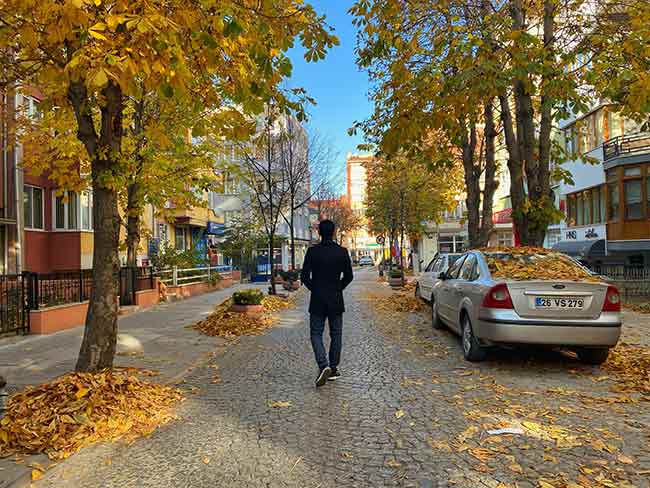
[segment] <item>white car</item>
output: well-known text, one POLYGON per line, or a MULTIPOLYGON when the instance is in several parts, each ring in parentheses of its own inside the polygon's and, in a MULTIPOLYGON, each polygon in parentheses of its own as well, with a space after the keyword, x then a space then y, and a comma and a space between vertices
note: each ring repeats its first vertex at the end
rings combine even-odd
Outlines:
POLYGON ((417 280, 415 292, 416 297, 427 301, 427 302, 431 301, 434 286, 438 282, 440 273, 447 270, 462 254, 450 253, 438 253, 429 263, 422 274, 417 280))
POLYGON ((374 262, 371 256, 362 256, 359 260, 358 264, 360 265, 358 266, 374 266, 375 263, 374 262))

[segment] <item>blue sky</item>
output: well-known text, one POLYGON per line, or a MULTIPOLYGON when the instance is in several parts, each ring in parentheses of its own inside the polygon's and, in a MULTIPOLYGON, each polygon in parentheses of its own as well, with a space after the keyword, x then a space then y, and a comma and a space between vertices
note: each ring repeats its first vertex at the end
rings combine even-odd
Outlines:
POLYGON ((293 76, 289 83, 293 87, 299 86, 305 88, 310 96, 316 99, 317 105, 309 109, 310 115, 308 127, 314 128, 333 142, 339 155, 340 164, 344 165, 346 154, 350 152, 358 152, 356 148, 359 143, 363 142, 361 137, 349 137, 346 130, 356 121, 366 119, 371 111, 371 105, 367 99, 368 81, 366 73, 359 70, 355 63, 356 27, 352 25, 352 17, 346 12, 353 3, 353 0, 312 0, 311 3, 319 14, 325 14, 329 25, 333 26, 341 44, 329 52, 325 60, 314 63, 307 63, 304 59, 302 50, 294 49, 289 54, 293 64, 293 76))

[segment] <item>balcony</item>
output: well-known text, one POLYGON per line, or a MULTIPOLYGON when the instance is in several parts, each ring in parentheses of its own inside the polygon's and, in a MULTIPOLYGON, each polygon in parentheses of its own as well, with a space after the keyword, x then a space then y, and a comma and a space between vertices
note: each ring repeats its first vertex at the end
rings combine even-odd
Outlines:
POLYGON ((609 140, 603 144, 603 149, 604 161, 608 162, 617 158, 645 154, 650 155, 650 133, 641 133, 637 134, 623 136, 619 136, 609 140))

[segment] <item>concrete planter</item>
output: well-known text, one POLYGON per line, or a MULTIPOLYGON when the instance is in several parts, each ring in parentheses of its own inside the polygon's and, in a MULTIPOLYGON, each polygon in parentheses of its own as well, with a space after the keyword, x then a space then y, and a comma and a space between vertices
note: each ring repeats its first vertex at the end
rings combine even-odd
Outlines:
POLYGON ((230 309, 232 312, 241 313, 248 315, 258 315, 264 312, 263 305, 244 305, 232 304, 230 309))
POLYGON ((400 288, 404 286, 404 282, 402 278, 390 278, 389 281, 389 285, 394 288, 400 288))

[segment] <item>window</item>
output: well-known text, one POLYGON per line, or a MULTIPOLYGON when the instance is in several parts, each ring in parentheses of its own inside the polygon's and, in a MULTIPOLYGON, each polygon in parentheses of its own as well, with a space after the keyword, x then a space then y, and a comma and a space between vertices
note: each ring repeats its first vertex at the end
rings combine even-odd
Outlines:
POLYGON ((598 147, 602 145, 603 141, 604 127, 604 110, 600 108, 594 115, 594 143, 595 143, 594 147, 598 147))
POLYGON ((650 167, 648 170, 647 168, 648 174, 645 179, 646 185, 646 189, 645 187, 646 193, 646 207, 648 214, 649 218, 650 216, 650 167))
POLYGON ((581 193, 577 195, 577 214, 576 225, 580 226, 585 224, 584 219, 584 198, 582 193, 581 193))
POLYGON ((81 222, 81 228, 84 230, 92 230, 92 194, 89 192, 83 192, 80 196, 81 222))
POLYGON ((451 279, 455 279, 457 278, 465 257, 461 257, 452 264, 447 273, 448 275, 451 279))
POLYGON ((625 219, 638 219, 643 218, 642 184, 642 179, 633 179, 624 181, 625 212, 625 219))
POLYGON ((504 232, 498 232, 497 236, 498 242, 498 246, 500 246, 509 247, 513 245, 513 236, 512 232, 508 231, 504 232))
POLYGON ((600 202, 600 189, 601 188, 597 187, 590 190, 591 201, 591 205, 593 210, 593 218, 592 223, 601 223, 600 202))
POLYGON ((87 191, 80 194, 72 191, 66 191, 61 195, 55 196, 53 213, 54 221, 54 228, 60 230, 92 230, 93 226, 92 217, 92 193, 87 191))
POLYGON ((25 185, 24 188, 24 224, 26 228, 35 229, 44 229, 43 214, 43 190, 40 188, 25 185))
POLYGON ((614 182, 607 185, 608 201, 608 220, 615 220, 619 219, 619 191, 618 182, 614 182))
POLYGON ((437 262, 437 259, 435 258, 429 262, 425 269, 425 272, 432 272, 437 262))
POLYGON ((609 140, 622 135, 623 131, 622 121, 621 117, 619 113, 615 112, 610 108, 608 111, 608 118, 609 136, 609 140))
POLYGON ((175 248, 178 250, 185 250, 186 248, 186 241, 185 228, 177 227, 175 227, 175 248))
POLYGON ((473 255, 469 255, 465 260, 462 267, 460 274, 460 279, 468 281, 472 281, 476 278, 474 276, 475 274, 475 269, 477 265, 476 257, 473 255))
POLYGON ((631 167, 629 168, 625 168, 624 171, 624 176, 627 177, 637 177, 641 176, 641 168, 639 167, 631 167))
POLYGON ((588 225, 592 223, 591 214, 591 204, 590 191, 585 191, 582 196, 583 202, 583 224, 588 225))
POLYGON ((572 226, 576 225, 577 207, 577 200, 575 194, 569 194, 567 200, 568 212, 567 217, 568 215, 568 226, 572 226))
POLYGON ((440 236, 438 244, 439 244, 439 252, 443 253, 447 253, 454 252, 454 236, 440 236))

